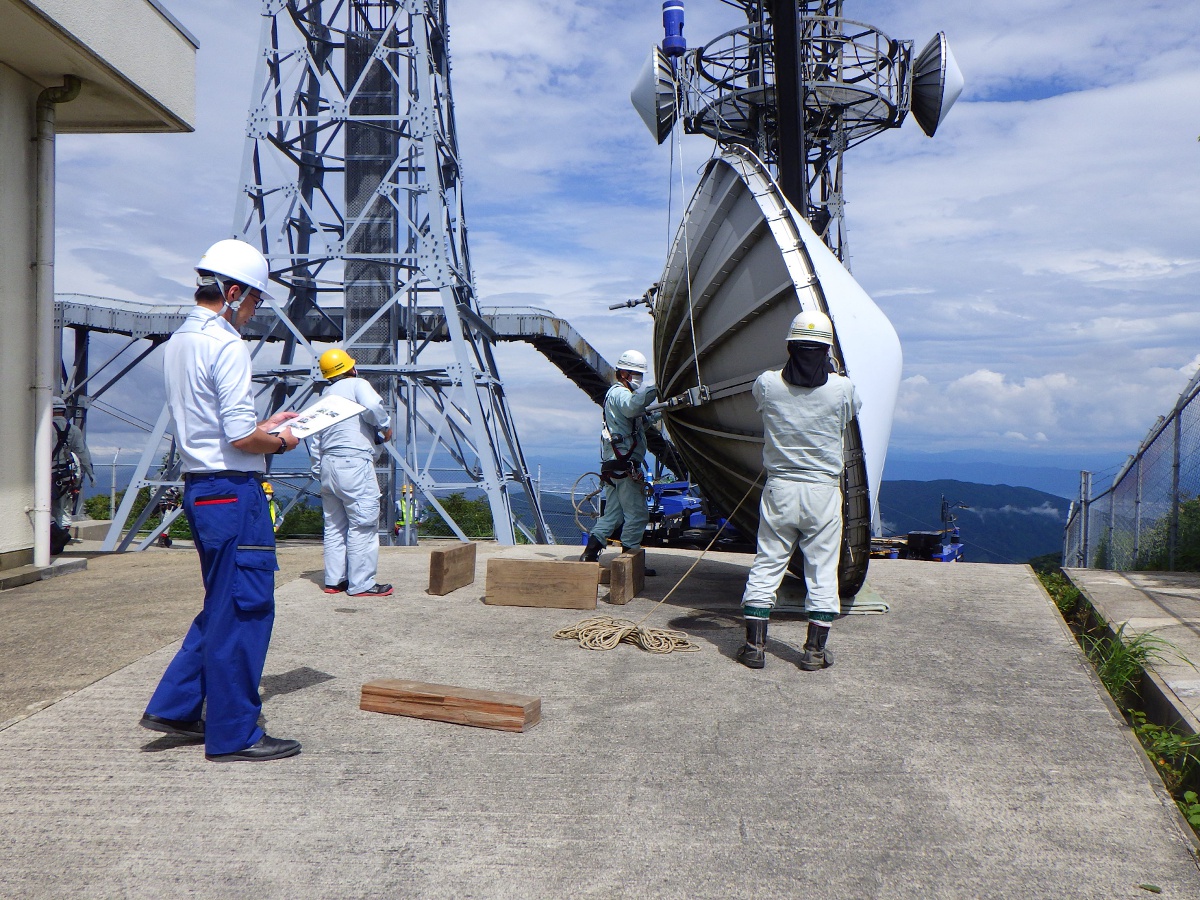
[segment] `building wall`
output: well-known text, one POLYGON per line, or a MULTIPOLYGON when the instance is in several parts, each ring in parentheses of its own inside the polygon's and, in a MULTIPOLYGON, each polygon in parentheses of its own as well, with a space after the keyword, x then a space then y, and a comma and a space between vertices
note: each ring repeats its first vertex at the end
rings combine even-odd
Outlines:
MULTIPOLYGON (((119 73, 120 77, 147 94, 181 123, 192 123, 195 119, 195 40, 166 15, 160 6, 140 0, 25 0, 81 45, 119 73)), ((71 127, 71 119, 86 108, 86 101, 74 110, 63 110, 60 128, 63 132, 78 130, 93 131, 119 130, 84 121, 79 129, 71 127)))
POLYGON ((78 98, 56 108, 58 132, 189 131, 194 127, 195 41, 155 0, 0 0, 0 570, 32 562, 34 541, 31 513, 34 500, 34 416, 32 385, 34 376, 36 341, 34 262, 37 194, 36 102, 43 87, 62 85, 65 73, 80 77, 83 88, 78 98))
POLYGON ((35 103, 42 88, 0 63, 0 455, 0 569, 32 561, 33 531, 28 509, 33 506, 33 401, 31 389, 34 358, 34 279, 33 274, 36 182, 35 103))

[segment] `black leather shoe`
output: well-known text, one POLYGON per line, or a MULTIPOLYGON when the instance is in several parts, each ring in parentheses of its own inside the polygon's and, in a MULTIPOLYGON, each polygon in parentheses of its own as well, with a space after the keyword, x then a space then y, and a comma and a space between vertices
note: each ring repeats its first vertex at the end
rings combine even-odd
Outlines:
POLYGON ((149 730, 179 737, 202 739, 204 735, 204 720, 188 721, 171 720, 146 713, 142 717, 139 724, 149 730))
POLYGON ((246 761, 267 761, 294 756, 301 752, 301 745, 299 741, 273 738, 265 734, 256 744, 243 750, 231 753, 212 755, 206 753, 206 760, 217 762, 246 761))

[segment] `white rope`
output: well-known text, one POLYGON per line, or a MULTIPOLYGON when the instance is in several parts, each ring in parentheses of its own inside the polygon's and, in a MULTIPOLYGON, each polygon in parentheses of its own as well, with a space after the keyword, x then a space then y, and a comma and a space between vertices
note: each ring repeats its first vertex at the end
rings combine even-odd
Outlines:
POLYGON ((592 650, 609 650, 624 642, 633 644, 653 653, 688 652, 699 650, 699 646, 690 641, 684 632, 662 629, 646 628, 642 625, 678 589, 720 537, 729 521, 742 505, 762 477, 761 472, 747 490, 730 515, 717 531, 708 545, 664 597, 637 623, 602 615, 586 619, 569 628, 561 629, 553 635, 555 639, 576 640, 582 648, 592 650))

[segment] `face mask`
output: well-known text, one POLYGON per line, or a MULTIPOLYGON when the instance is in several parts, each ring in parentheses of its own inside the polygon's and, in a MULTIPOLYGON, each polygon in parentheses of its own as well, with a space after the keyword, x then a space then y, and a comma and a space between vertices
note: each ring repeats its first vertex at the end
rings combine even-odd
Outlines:
POLYGON ((643 376, 639 374, 632 376, 629 380, 629 389, 635 392, 639 390, 643 382, 643 376))

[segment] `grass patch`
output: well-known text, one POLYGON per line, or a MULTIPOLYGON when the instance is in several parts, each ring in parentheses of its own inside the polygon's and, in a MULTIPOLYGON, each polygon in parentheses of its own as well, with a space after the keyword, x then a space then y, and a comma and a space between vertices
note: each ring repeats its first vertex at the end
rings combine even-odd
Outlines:
POLYGON ((1093 665, 1102 683, 1119 708, 1123 710, 1129 724, 1186 820, 1200 837, 1200 735, 1183 733, 1176 728, 1148 721, 1145 712, 1135 707, 1140 699, 1140 686, 1146 670, 1154 664, 1174 660, 1196 668, 1171 642, 1150 632, 1126 636, 1124 623, 1112 635, 1108 625, 1083 601, 1082 594, 1057 567, 1035 566, 1035 572, 1093 665))

